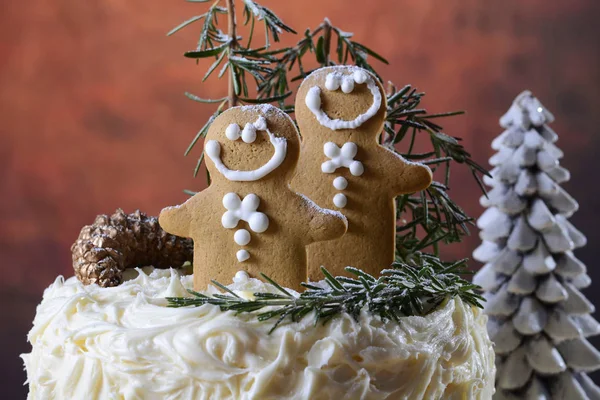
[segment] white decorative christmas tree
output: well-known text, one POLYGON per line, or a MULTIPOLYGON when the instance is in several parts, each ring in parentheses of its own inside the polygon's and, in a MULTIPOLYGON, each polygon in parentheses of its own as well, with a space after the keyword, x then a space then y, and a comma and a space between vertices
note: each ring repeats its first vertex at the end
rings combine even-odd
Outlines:
POLYGON ((500 120, 500 125, 506 130, 492 142, 492 148, 498 152, 490 158, 492 178, 486 178, 485 183, 491 187, 488 197, 482 197, 481 204, 487 209, 477 221, 483 243, 472 253, 475 259, 485 264, 474 278, 474 282, 482 286, 487 300, 485 311, 489 316, 488 328, 491 338, 495 343, 497 370, 495 399, 577 400, 600 399, 600 390, 585 373, 600 368, 600 354, 585 338, 600 333, 600 325, 590 314, 594 312, 594 307, 579 290, 591 284, 584 264, 574 256, 572 251, 586 244, 586 237, 567 220, 578 208, 578 203, 558 185, 569 180, 569 172, 558 164, 564 153, 554 144, 559 136, 546 125, 555 119, 528 90, 518 96, 508 111, 500 120))

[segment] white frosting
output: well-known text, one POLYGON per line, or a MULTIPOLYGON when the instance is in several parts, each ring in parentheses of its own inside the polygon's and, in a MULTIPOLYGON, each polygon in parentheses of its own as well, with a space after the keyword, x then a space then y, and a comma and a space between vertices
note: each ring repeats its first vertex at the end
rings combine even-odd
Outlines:
POLYGON ((347 204, 347 198, 344 194, 338 193, 334 195, 333 202, 336 207, 340 208, 344 208, 347 204))
POLYGON ((358 148, 356 144, 352 142, 346 142, 341 149, 333 142, 328 142, 324 144, 324 153, 330 160, 323 162, 321 168, 322 172, 327 173, 334 173, 337 169, 342 167, 349 168, 352 175, 359 176, 364 173, 364 167, 360 161, 355 161, 354 158, 356 156, 358 148))
MULTIPOLYGON (((407 317, 398 322, 385 322, 364 311, 357 322, 345 313, 324 324, 315 324, 310 315, 297 323, 287 323, 268 334, 274 321, 259 322, 255 315, 222 312, 215 306, 167 308, 165 296, 187 296, 185 288, 192 288, 192 276, 178 276, 174 270, 149 270, 115 288, 101 288, 96 285, 84 286, 73 277, 65 281, 60 277, 46 290, 28 337, 33 352, 23 355, 29 383, 29 400, 87 399, 206 400, 362 399, 367 400, 400 399, 457 399, 486 400, 492 397, 495 373, 493 348, 486 331, 486 318, 479 309, 473 309, 456 298, 425 317, 407 317)), ((272 286, 238 273, 231 289, 241 296, 251 298, 251 293, 263 291, 276 292, 272 286)))
POLYGON ((246 221, 254 232, 262 233, 268 229, 269 224, 269 220, 266 214, 257 211, 257 209, 260 204, 260 200, 256 194, 248 194, 242 201, 236 193, 227 193, 222 200, 224 206, 227 210, 223 215, 221 220, 223 228, 231 229, 236 227, 240 220, 246 221))
MULTIPOLYGON (((220 157, 221 147, 220 143, 215 140, 210 140, 205 143, 204 152, 211 159, 218 171, 230 181, 255 181, 261 179, 273 171, 281 165, 285 159, 287 151, 287 142, 285 138, 275 137, 267 128, 266 119, 261 116, 253 124, 249 123, 245 126, 241 134, 242 140, 247 143, 253 143, 256 138, 256 130, 265 130, 269 136, 270 142, 274 148, 274 153, 268 162, 256 169, 247 171, 231 170, 225 166, 220 157)), ((237 140, 240 136, 238 124, 230 124, 227 128, 225 133, 228 139, 233 140, 237 140)))
POLYGON ((347 93, 351 93, 354 89, 354 82, 353 77, 345 76, 342 80, 341 87, 342 91, 347 94, 347 93))
MULTIPOLYGON (((354 160, 358 150, 357 144, 351 142, 347 142, 342 145, 341 149, 334 142, 328 142, 324 144, 324 153, 330 160, 323 162, 321 166, 322 173, 333 173, 339 168, 345 167, 349 169, 351 174, 355 176, 361 176, 364 172, 364 165, 359 161, 354 160)), ((341 193, 336 193, 333 198, 334 205, 338 208, 344 208, 347 204, 347 196, 341 193)), ((348 182, 343 176, 337 176, 333 182, 333 186, 338 190, 345 190, 348 186, 348 182)))
POLYGON ((247 250, 243 249, 238 251, 237 250, 236 257, 238 260, 238 262, 243 262, 249 259, 250 258, 250 254, 247 250))
POLYGON ((350 164, 349 169, 352 175, 357 176, 361 176, 364 172, 364 167, 362 163, 358 161, 354 161, 350 164))
POLYGON ((251 236, 249 232, 245 229, 240 229, 236 231, 234 235, 234 239, 235 243, 241 246, 245 246, 246 245, 250 242, 251 238, 251 236))
POLYGON ((253 143, 256 139, 257 135, 256 133, 256 129, 253 124, 249 123, 247 123, 244 128, 241 135, 242 139, 245 143, 253 143))
POLYGON ((338 190, 343 190, 347 188, 348 184, 348 182, 344 177, 338 176, 333 181, 333 186, 338 190))
POLYGON ((227 138, 230 140, 234 141, 240 138, 240 128, 237 124, 233 123, 226 128, 226 132, 225 133, 227 138))
POLYGON ((320 124, 332 130, 347 129, 354 129, 358 127, 377 113, 381 105, 382 97, 378 86, 375 82, 373 78, 364 71, 359 69, 355 69, 351 75, 347 75, 336 72, 331 73, 327 75, 325 83, 325 89, 332 91, 340 88, 345 93, 353 92, 355 83, 361 84, 366 83, 373 97, 373 102, 366 112, 349 121, 338 119, 332 120, 321 108, 320 87, 314 86, 309 89, 305 98, 305 102, 307 106, 315 116, 320 124))

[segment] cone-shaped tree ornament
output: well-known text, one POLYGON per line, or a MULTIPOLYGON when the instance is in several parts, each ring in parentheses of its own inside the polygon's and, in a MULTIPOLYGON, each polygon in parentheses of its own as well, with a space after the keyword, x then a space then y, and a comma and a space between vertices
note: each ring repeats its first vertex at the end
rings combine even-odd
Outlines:
POLYGON ((517 97, 508 111, 500 120, 500 125, 506 130, 492 142, 492 148, 498 152, 490 158, 492 178, 486 178, 485 183, 491 187, 488 197, 482 197, 481 204, 487 209, 477 221, 483 243, 472 253, 475 259, 485 264, 474 278, 474 282, 483 287, 487 301, 485 310, 489 317, 488 329, 491 338, 495 343, 497 370, 495 399, 577 400, 600 399, 600 390, 585 373, 600 368, 600 353, 585 338, 600 333, 600 324, 590 315, 595 309, 579 290, 591 283, 584 264, 575 257, 572 251, 586 244, 586 238, 567 220, 578 208, 577 202, 559 185, 569 179, 569 172, 558 164, 564 153, 554 144, 559 136, 546 125, 555 119, 528 90, 517 97))

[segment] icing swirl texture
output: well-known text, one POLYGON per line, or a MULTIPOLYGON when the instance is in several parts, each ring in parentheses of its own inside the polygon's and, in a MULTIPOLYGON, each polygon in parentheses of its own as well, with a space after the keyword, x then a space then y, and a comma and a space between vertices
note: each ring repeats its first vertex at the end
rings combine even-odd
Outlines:
MULTIPOLYGON (((165 296, 187 296, 186 288, 192 288, 192 275, 181 276, 174 270, 156 270, 146 268, 136 277, 116 287, 101 288, 96 285, 84 286, 74 278, 64 279, 60 276, 46 290, 28 337, 33 348, 31 353, 23 355, 30 389, 28 399, 180 399, 184 400, 217 399, 337 399, 490 399, 493 392, 495 370, 493 349, 485 328, 486 318, 479 309, 473 309, 456 298, 425 317, 406 317, 398 324, 394 322, 385 323, 365 312, 357 323, 346 313, 316 327, 312 318, 281 326, 269 335, 272 321, 259 323, 254 315, 236 316, 210 305, 194 308, 167 308, 165 296)), ((257 291, 274 291, 273 287, 255 279, 239 279, 229 287, 240 295, 249 298, 257 291)))

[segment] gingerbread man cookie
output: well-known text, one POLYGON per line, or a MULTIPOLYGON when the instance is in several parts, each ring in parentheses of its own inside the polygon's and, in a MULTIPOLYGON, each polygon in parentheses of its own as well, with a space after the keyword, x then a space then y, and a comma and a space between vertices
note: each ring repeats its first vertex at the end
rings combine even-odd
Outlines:
POLYGON ((307 198, 290 189, 289 184, 299 159, 300 143, 298 131, 290 118, 282 111, 269 105, 230 108, 215 119, 207 134, 204 150, 212 182, 207 189, 195 195, 182 205, 163 209, 158 220, 166 232, 194 239, 194 288, 203 291, 211 281, 229 282, 241 269, 256 277, 262 272, 284 286, 300 290, 300 283, 307 280, 306 246, 315 242, 341 237, 346 230, 347 222, 341 213, 323 209, 307 198))
POLYGON ((296 99, 296 117, 302 136, 301 155, 297 172, 292 181, 292 188, 307 195, 322 207, 341 211, 348 220, 348 231, 341 239, 312 244, 308 248, 308 260, 309 278, 320 279, 320 267, 324 266, 336 275, 346 275, 344 268, 351 265, 376 276, 393 262, 395 251, 395 229, 396 223, 395 196, 428 188, 433 175, 428 167, 408 161, 377 143, 385 121, 387 105, 384 91, 378 80, 366 70, 356 67, 336 66, 319 69, 308 76, 300 86, 296 99))

